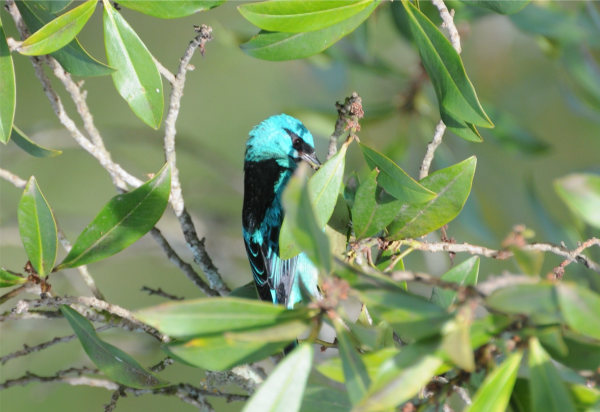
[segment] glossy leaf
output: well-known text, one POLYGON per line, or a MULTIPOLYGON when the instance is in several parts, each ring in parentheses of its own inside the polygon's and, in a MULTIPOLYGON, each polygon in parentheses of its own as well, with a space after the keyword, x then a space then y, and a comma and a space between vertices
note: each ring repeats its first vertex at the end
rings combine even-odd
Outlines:
POLYGON ((571 283, 561 283, 557 285, 558 295, 558 300, 562 314, 567 324, 572 329, 590 337, 600 340, 600 295, 587 288, 571 283))
MULTIPOLYGON (((332 267, 332 258, 328 238, 322 230, 322 226, 316 221, 316 214, 311 203, 306 176, 306 172, 309 167, 307 164, 303 164, 290 180, 283 194, 283 203, 286 213, 286 217, 287 227, 291 232, 295 242, 307 255, 312 262, 319 268, 327 273, 331 271, 332 267)), ((331 191, 335 190, 335 187, 330 187, 331 191)))
POLYGON ((75 310, 65 305, 61 305, 60 310, 68 321, 82 345, 86 353, 92 361, 104 375, 118 383, 130 387, 140 389, 151 389, 163 387, 169 384, 141 366, 138 362, 129 355, 118 348, 101 340, 90 322, 75 310))
MULTIPOLYGON (((66 71, 74 75, 81 76, 97 76, 108 75, 116 70, 98 61, 89 55, 82 47, 76 38, 67 45, 61 49, 50 55, 57 60, 66 71)), ((56 16, 41 8, 33 8, 30 2, 20 1, 15 2, 20 12, 27 27, 31 32, 35 32, 56 18, 56 16)))
MULTIPOLYGON (((398 367, 390 366, 387 375, 394 376, 390 379, 381 379, 375 382, 372 388, 367 395, 352 412, 386 412, 393 409, 398 405, 410 399, 414 396, 429 382, 443 362, 441 358, 428 354, 415 358, 410 366, 406 367, 398 367)), ((387 365, 392 365, 389 361, 387 365)))
POLYGON ((36 179, 32 176, 28 182, 19 203, 18 211, 19 233, 29 260, 38 274, 42 277, 47 276, 52 270, 56 259, 58 242, 56 224, 50 207, 39 188, 36 179))
POLYGON ((233 339, 237 341, 248 342, 279 342, 286 341, 291 342, 297 339, 297 337, 308 330, 308 324, 304 321, 297 320, 294 321, 276 324, 275 326, 246 331, 236 332, 227 332, 223 335, 227 338, 233 339))
POLYGON ((357 28, 375 9, 380 1, 376 0, 360 12, 349 18, 333 25, 319 30, 307 32, 295 33, 287 33, 262 31, 245 43, 240 46, 243 51, 250 56, 264 60, 277 61, 291 60, 304 58, 319 53, 328 48, 342 38, 357 28))
POLYGON ((574 402, 577 411, 592 412, 600 412, 600 391, 596 388, 591 388, 584 385, 578 384, 580 385, 571 385, 569 388, 570 393, 574 402))
POLYGON ((361 184, 356 193, 355 202, 352 211, 352 221, 355 234, 357 240, 375 235, 389 224, 398 214, 403 203, 390 195, 383 189, 377 185, 378 170, 374 169, 369 175, 367 179, 361 184))
POLYGON ((56 13, 66 8, 70 4, 71 4, 73 0, 32 0, 34 1, 28 0, 29 2, 37 4, 43 7, 47 10, 52 13, 56 13))
POLYGON ((523 354, 519 351, 512 354, 500 365, 495 368, 485 379, 482 385, 473 398, 473 403, 465 409, 465 412, 505 412, 513 389, 523 354))
MULTIPOLYGON (((371 381, 377 378, 381 365, 398 354, 398 350, 394 348, 387 348, 372 352, 367 352, 360 355, 362 362, 365 366, 368 374, 371 381)), ((326 377, 336 382, 345 383, 344 370, 341 358, 339 357, 332 357, 316 365, 316 369, 326 377)))
POLYGON ((1 19, 0 22, 0 142, 7 144, 10 137, 13 124, 16 102, 16 94, 15 77, 13 61, 7 42, 1 19))
POLYGON ((20 129, 13 125, 13 130, 11 134, 11 138, 14 143, 31 156, 43 158, 48 157, 53 157, 61 154, 62 151, 50 149, 44 147, 37 144, 29 139, 20 129))
POLYGON ((239 6, 238 9, 243 16, 254 25, 264 30, 271 31, 295 33, 308 32, 322 29, 350 18, 373 3, 373 0, 329 1, 307 1, 297 2, 276 0, 256 3, 249 3, 239 6))
POLYGON ((531 317, 534 323, 541 324, 556 323, 562 321, 558 305, 558 299, 556 289, 552 284, 544 283, 538 284, 525 284, 509 286, 496 291, 486 299, 486 305, 493 309, 505 313, 526 315, 531 317))
POLYGON ((506 15, 509 14, 513 14, 523 9, 531 0, 460 0, 464 3, 489 9, 498 13, 506 15))
POLYGON ((164 352, 187 364, 209 370, 225 371, 239 365, 255 362, 277 353, 290 344, 288 340, 281 342, 252 342, 240 341, 220 335, 210 335, 192 339, 188 341, 178 341, 162 346, 164 352))
POLYGON ((377 183, 391 195, 397 199, 407 203, 420 203, 430 201, 436 197, 436 193, 422 186, 413 179, 407 174, 391 160, 385 156, 362 144, 359 144, 368 165, 371 170, 378 168, 379 172, 377 183))
POLYGON ((120 14, 116 12, 108 0, 104 0, 104 40, 107 53, 108 63, 117 70, 112 75, 115 86, 119 93, 127 102, 135 114, 148 125, 155 129, 160 126, 164 104, 162 80, 151 54, 135 32, 120 14))
POLYGON ((267 379, 245 405, 243 412, 296 412, 300 410, 301 404, 309 374, 312 368, 313 354, 312 344, 306 343, 300 345, 281 361, 267 379))
POLYGON ((250 282, 231 291, 228 297, 234 297, 250 299, 257 300, 258 296, 254 280, 250 282))
MULTIPOLYGON (((345 143, 337 153, 322 166, 309 180, 308 185, 308 189, 317 224, 321 229, 325 226, 333 214, 342 182, 345 165, 345 158, 347 147, 345 143)), ((294 240, 291 230, 290 223, 284 218, 279 241, 281 259, 288 259, 297 255, 300 251, 294 240)))
POLYGON ((432 192, 438 193, 437 197, 426 203, 414 204, 404 204, 399 215, 388 227, 389 239, 394 240, 420 237, 440 228, 454 219, 460 212, 469 196, 476 166, 476 158, 472 157, 456 165, 434 172, 419 182, 432 192))
POLYGON ((317 412, 321 411, 328 412, 347 412, 351 410, 352 406, 347 393, 321 385, 307 385, 300 410, 300 412, 317 412))
POLYGON ((10 287, 26 283, 28 279, 17 274, 12 273, 3 268, 0 268, 0 288, 6 287, 10 287))
POLYGON ((208 298, 167 303, 136 312, 136 317, 142 321, 154 327, 163 333, 176 337, 183 337, 249 330, 274 326, 286 322, 297 320, 307 321, 314 312, 307 309, 288 310, 284 307, 265 302, 239 298, 225 297, 227 298, 213 299, 208 298))
POLYGON ((489 119, 478 101, 476 93, 466 73, 459 55, 445 36, 425 15, 409 2, 402 2, 407 13, 408 20, 412 35, 415 40, 423 64, 431 80, 438 99, 441 117, 448 129, 467 140, 476 141, 482 141, 477 132, 474 126, 493 127, 493 123, 489 119))
POLYGON ((442 348, 445 352, 452 363, 461 369, 470 372, 475 372, 475 363, 471 343, 470 335, 471 317, 466 308, 462 308, 455 320, 445 327, 445 333, 442 340, 442 348))
POLYGON ((171 174, 170 165, 166 164, 156 176, 133 191, 113 197, 78 237, 71 250, 61 264, 57 266, 56 270, 76 267, 104 259, 121 251, 136 241, 153 228, 161 217, 168 203, 171 186, 171 174))
POLYGON ((342 323, 336 320, 335 325, 338 344, 338 349, 342 363, 346 387, 348 395, 352 404, 356 405, 366 394, 371 382, 365 366, 356 348, 355 344, 342 323))
POLYGON ((130 9, 152 16, 165 19, 171 19, 185 17, 202 11, 209 10, 222 4, 227 0, 194 0, 190 1, 174 0, 162 0, 158 1, 154 0, 149 1, 141 0, 121 0, 118 4, 130 9))
MULTIPOLYGON (((452 282, 462 286, 475 286, 477 283, 479 270, 480 260, 479 256, 474 256, 454 267, 441 276, 440 280, 447 282, 452 282)), ((446 289, 434 287, 431 296, 431 301, 442 308, 447 310, 452 306, 458 293, 450 289, 446 289)))
POLYGON ((52 53, 62 48, 73 41, 92 15, 97 5, 97 0, 89 0, 81 5, 56 18, 34 33, 21 44, 16 50, 23 55, 43 55, 52 53))
POLYGON ((530 375, 530 385, 532 397, 532 412, 575 412, 575 408, 571 399, 569 393, 562 380, 559 373, 537 338, 533 337, 529 339, 529 356, 528 360, 530 375))
POLYGON ((600 175, 592 174, 572 174, 555 181, 554 186, 557 193, 572 211, 590 225, 600 229, 600 175))

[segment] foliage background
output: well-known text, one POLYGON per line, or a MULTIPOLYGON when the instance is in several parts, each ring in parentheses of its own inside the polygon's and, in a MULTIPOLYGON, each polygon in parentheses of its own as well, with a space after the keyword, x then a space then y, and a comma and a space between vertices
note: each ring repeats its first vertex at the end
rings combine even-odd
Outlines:
MULTIPOLYGON (((237 2, 229 2, 215 9, 182 19, 160 20, 123 8, 121 12, 158 60, 173 71, 194 32, 191 25, 205 23, 212 27, 215 40, 207 45, 207 58, 194 57, 195 71, 189 73, 177 127, 178 164, 187 208, 196 219, 199 235, 207 237, 207 248, 227 282, 233 287, 247 283, 251 277, 241 238, 242 172, 243 155, 248 131, 261 120, 281 112, 298 116, 315 135, 318 154, 323 161, 335 116, 334 102, 357 91, 362 97, 366 114, 360 140, 388 154, 414 178, 439 116, 430 84, 422 90, 434 105, 418 98, 420 111, 432 113, 431 120, 419 121, 393 107, 418 69, 418 56, 413 48, 399 36, 385 4, 355 32, 338 43, 329 52, 304 60, 275 63, 252 59, 237 47, 257 30, 236 11, 237 2), (368 61, 377 55, 398 73, 389 76, 331 56, 342 53, 362 53, 368 61), (396 115, 381 117, 374 115, 391 108, 396 115), (314 113, 326 113, 328 119, 314 113)), ((600 172, 600 124, 571 111, 561 90, 566 74, 556 60, 544 53, 540 40, 517 29, 509 17, 490 14, 471 24, 461 24, 457 13, 463 51, 461 57, 481 100, 515 116, 523 126, 551 147, 546 152, 530 156, 506 150, 488 137, 480 144, 469 143, 447 132, 431 171, 454 164, 474 154, 479 158, 472 194, 460 217, 451 224, 449 234, 462 241, 496 247, 515 224, 522 223, 536 231, 536 240, 575 245, 560 227, 574 235, 573 217, 551 188, 554 179, 576 171, 600 172), (532 186, 556 224, 550 229, 530 199, 532 186)), ((89 155, 80 149, 58 122, 25 55, 14 57, 19 93, 15 123, 39 144, 64 151, 59 158, 34 159, 12 144, 0 149, 1 166, 26 179, 34 173, 67 236, 73 240, 115 191, 106 172, 89 155)), ((162 298, 149 296, 139 291, 144 285, 191 299, 201 295, 167 259, 148 235, 126 251, 89 268, 109 301, 133 310, 162 302, 162 298)), ((86 78, 88 102, 114 160, 136 175, 157 171, 163 163, 162 132, 151 130, 135 117, 108 77, 86 78)), ((80 411, 87 405, 96 408, 110 400, 107 390, 63 385, 32 384, 0 393, 0 410, 80 411)), ((91 364, 77 340, 13 361, 0 369, 1 380, 19 377, 25 369, 39 374, 52 373, 66 365, 91 364)), ((19 238, 15 212, 21 191, 0 180, 0 256, 3 266, 17 268, 27 260, 19 238)), ((0 356, 18 349, 23 341, 30 345, 72 333, 66 321, 5 322, 0 324, 0 356)), ((149 337, 113 330, 102 333, 103 338, 120 346, 147 366, 162 359, 149 337)), ((118 406, 123 410, 193 410, 190 406, 167 397, 122 398, 118 406)), ((103 40, 98 34, 102 24, 99 8, 78 37, 92 55, 105 61, 103 40)), ((412 253, 405 262, 414 270, 424 269, 433 274, 445 273, 450 263, 444 254, 412 253)), ((168 212, 158 225, 184 260, 193 260, 179 233, 176 220, 168 212)), ((51 277, 52 284, 68 295, 90 294, 74 270, 66 270, 66 276, 51 277)), ((176 364, 161 374, 165 379, 199 381, 203 376, 201 371, 176 364)), ((497 274, 512 263, 481 259, 481 281, 489 274, 497 274)), ((365 166, 357 145, 350 146, 347 171, 365 166)), ((7 36, 18 37, 7 13, 1 10, 7 36)), ((544 274, 563 259, 547 254, 544 274)), ((219 411, 238 410, 242 405, 225 405, 216 399, 213 404, 219 411)), ((586 273, 577 265, 570 265, 567 277, 586 273)), ((600 285, 587 278, 594 290, 600 293, 600 285)), ((579 2, 568 2, 567 7, 581 7, 579 2)), ((0 310, 10 310, 11 301, 0 310)), ((69 98, 63 98, 70 111, 69 98)))

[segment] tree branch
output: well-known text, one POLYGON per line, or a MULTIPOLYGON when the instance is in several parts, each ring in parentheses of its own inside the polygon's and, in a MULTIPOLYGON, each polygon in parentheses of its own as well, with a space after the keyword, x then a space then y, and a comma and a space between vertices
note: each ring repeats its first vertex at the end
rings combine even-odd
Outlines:
POLYGON ((9 182, 19 189, 23 189, 26 187, 27 181, 24 180, 14 174, 13 174, 7 170, 3 169, 0 168, 0 178, 1 178, 9 182))
POLYGON ((148 292, 149 295, 156 295, 171 300, 179 301, 184 300, 184 297, 180 297, 166 293, 160 287, 156 290, 150 288, 146 286, 143 286, 141 290, 143 292, 148 292))
POLYGON ((359 131, 358 119, 362 118, 364 114, 362 107, 362 98, 354 91, 351 96, 346 98, 344 104, 337 102, 335 104, 338 114, 338 118, 336 122, 334 131, 330 137, 330 140, 328 150, 327 161, 337 153, 337 145, 339 138, 348 128, 351 123, 355 123, 359 131))
POLYGON ((436 127, 434 136, 431 142, 427 145, 427 149, 424 158, 420 167, 420 172, 419 179, 421 180, 428 176, 429 170, 434 157, 434 153, 437 148, 442 142, 443 135, 446 129, 446 126, 441 119, 436 127))

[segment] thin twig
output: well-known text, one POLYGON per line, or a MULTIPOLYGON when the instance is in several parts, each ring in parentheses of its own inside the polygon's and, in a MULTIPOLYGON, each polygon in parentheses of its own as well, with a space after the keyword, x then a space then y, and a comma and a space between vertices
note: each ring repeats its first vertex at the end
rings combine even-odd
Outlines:
POLYGON ((149 295, 156 295, 171 300, 179 301, 184 300, 184 297, 180 297, 166 293, 160 288, 156 289, 152 289, 146 286, 143 286, 141 290, 143 292, 148 292, 149 295))
POLYGON ((442 142, 443 135, 446 129, 446 126, 441 119, 436 128, 434 136, 431 142, 427 145, 427 149, 424 158, 420 167, 420 171, 419 180, 423 179, 428 176, 429 170, 434 157, 435 151, 442 142))
POLYGON ((553 269, 557 279, 562 279, 564 272, 565 267, 578 258, 584 250, 594 245, 600 245, 600 240, 596 238, 593 238, 588 240, 583 243, 577 248, 569 253, 566 260, 565 260, 557 267, 553 269))
POLYGON ((24 180, 12 173, 7 170, 3 169, 0 168, 0 178, 1 178, 13 184, 16 188, 20 189, 24 189, 26 187, 27 181, 24 180))
POLYGON ((454 22, 454 10, 450 11, 447 8, 443 0, 431 0, 431 2, 439 11, 441 17, 443 21, 442 27, 446 27, 449 32, 452 45, 459 54, 461 53, 461 49, 460 38, 458 31, 454 22))

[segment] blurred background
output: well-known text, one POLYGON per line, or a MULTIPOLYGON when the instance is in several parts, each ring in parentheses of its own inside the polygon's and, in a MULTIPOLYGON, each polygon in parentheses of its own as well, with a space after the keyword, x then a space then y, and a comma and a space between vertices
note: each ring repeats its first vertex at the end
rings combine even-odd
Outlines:
MULTIPOLYGON (((232 289, 252 280, 241 236, 241 214, 243 190, 243 158, 248 131, 266 117, 284 112, 299 118, 314 134, 319 157, 323 160, 336 117, 335 103, 356 91, 362 96, 365 116, 359 136, 364 143, 387 154, 415 179, 428 142, 432 139, 439 115, 433 89, 422 73, 417 53, 395 24, 393 4, 383 4, 362 26, 324 53, 305 60, 273 63, 248 57, 237 47, 259 31, 236 11, 237 2, 229 2, 213 10, 178 20, 161 20, 123 8, 121 12, 158 60, 173 72, 194 33, 193 24, 210 24, 215 40, 207 45, 206 58, 194 56, 195 71, 189 72, 177 126, 178 165, 186 204, 216 266, 232 289)), ((535 230, 533 241, 565 242, 570 248, 595 234, 572 215, 553 190, 553 180, 574 172, 600 172, 600 70, 597 65, 600 30, 599 7, 591 2, 532 3, 511 18, 459 3, 448 2, 449 8, 455 8, 465 69, 497 130, 481 130, 484 143, 469 143, 447 132, 433 162, 432 172, 476 155, 478 160, 472 194, 460 216, 451 224, 447 233, 458 241, 497 248, 517 223, 535 230)), ((107 172, 74 142, 55 116, 26 56, 14 55, 18 94, 15 124, 39 144, 64 151, 62 155, 47 159, 32 158, 12 143, 0 148, 0 166, 26 179, 34 174, 64 232, 72 242, 115 192, 107 172)), ((139 291, 144 285, 190 299, 202 296, 147 235, 127 250, 88 268, 108 301, 132 310, 161 303, 164 299, 139 291)), ((85 79, 89 106, 114 160, 138 178, 158 171, 163 164, 162 130, 154 131, 142 123, 118 94, 108 76, 85 79)), ((34 384, 0 392, 0 411, 93 411, 110 401, 110 391, 57 384, 34 384)), ((20 377, 27 371, 47 375, 69 367, 92 366, 77 340, 7 362, 0 370, 1 381, 20 377)), ((0 262, 3 267, 19 272, 27 260, 19 238, 16 212, 21 191, 0 180, 0 262)), ((72 332, 64 320, 47 321, 0 322, 0 356, 72 332)), ((150 337, 111 329, 101 335, 149 367, 162 359, 158 346, 150 337)), ((195 408, 169 397, 147 395, 119 400, 118 411, 190 411, 195 408)), ((100 7, 78 38, 91 55, 105 62, 100 7)), ((414 253, 405 260, 406 267, 439 275, 451 266, 447 255, 414 253)), ((60 295, 91 295, 75 269, 50 276, 52 287, 60 295)), ((168 210, 158 226, 186 262, 193 262, 173 214, 168 210)), ((175 364, 160 375, 169 381, 196 383, 205 375, 199 370, 175 364)), ((482 259, 480 277, 520 271, 514 261, 499 262, 482 259)), ((350 146, 346 174, 354 170, 365 177, 367 169, 357 145, 350 146)), ((600 280, 573 264, 567 272, 600 293, 600 280)), ((2 8, 1 15, 8 36, 18 37, 10 16, 2 8)), ((54 84, 73 120, 78 116, 60 84, 54 84)), ((212 403, 218 411, 236 411, 241 406, 216 400, 212 403)), ((441 20, 428 2, 421 2, 424 11, 439 25, 441 20)), ((541 275, 562 261, 548 254, 541 275)), ((4 313, 17 303, 14 299, 1 306, 4 313)), ((171 87, 165 83, 166 99, 171 87)), ((59 260, 66 254, 59 248, 59 260)), ((468 257, 458 255, 456 263, 468 257)))

